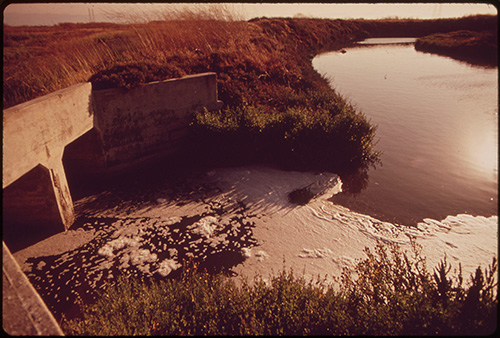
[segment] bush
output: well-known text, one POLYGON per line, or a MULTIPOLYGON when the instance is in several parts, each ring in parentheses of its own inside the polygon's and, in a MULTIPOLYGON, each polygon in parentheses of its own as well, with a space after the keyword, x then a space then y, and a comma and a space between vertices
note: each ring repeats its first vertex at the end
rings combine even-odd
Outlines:
POLYGON ((212 275, 198 270, 196 266, 190 265, 184 269, 180 278, 160 281, 129 279, 122 278, 117 285, 104 290, 95 304, 83 305, 83 318, 63 321, 63 329, 67 335, 216 335, 316 335, 320 334, 349 335, 485 335, 493 333, 496 328, 497 298, 495 277, 497 268, 496 258, 484 273, 479 266, 468 287, 463 287, 461 269, 455 277, 448 277, 450 269, 445 257, 431 274, 426 268, 425 258, 421 257, 419 247, 414 244, 410 255, 395 244, 387 246, 378 243, 374 252, 365 248, 367 258, 358 262, 354 268, 343 271, 338 288, 319 279, 308 281, 284 270, 267 281, 257 276, 252 284, 243 279, 241 286, 236 286, 233 280, 220 274, 212 275))
POLYGON ((496 319, 497 296, 492 293, 496 284, 493 277, 496 273, 496 258, 484 273, 478 266, 475 277, 471 275, 471 284, 467 289, 462 286, 461 267, 457 277, 448 277, 451 267, 447 264, 445 256, 432 275, 426 268, 425 259, 421 257, 419 247, 414 243, 413 257, 409 257, 406 252, 402 253, 398 245, 387 247, 378 244, 374 253, 368 249, 364 249, 368 258, 357 265, 354 271, 346 270, 342 277, 342 293, 350 304, 348 317, 353 319, 346 329, 357 334, 384 335, 424 335, 437 334, 444 335, 471 334, 480 335, 491 334, 496 328, 496 319), (471 313, 471 309, 478 311, 482 312, 471 313))
POLYGON ((196 114, 192 126, 196 136, 193 141, 201 156, 203 154, 218 161, 228 158, 237 163, 243 163, 256 160, 274 163, 286 168, 312 170, 344 171, 351 168, 366 166, 377 162, 378 153, 372 149, 375 129, 360 113, 356 113, 352 107, 345 105, 341 108, 327 101, 315 102, 314 97, 306 106, 290 104, 288 110, 281 112, 267 113, 256 107, 247 105, 233 109, 212 112, 204 111, 196 114), (316 106, 315 110, 307 106, 316 106))
POLYGON ((140 63, 135 63, 119 64, 105 70, 99 72, 90 77, 89 81, 92 82, 93 90, 99 90, 113 88, 123 88, 130 89, 149 82, 158 81, 170 78, 180 77, 186 75, 185 71, 169 63, 162 65, 151 63, 144 62, 140 63))

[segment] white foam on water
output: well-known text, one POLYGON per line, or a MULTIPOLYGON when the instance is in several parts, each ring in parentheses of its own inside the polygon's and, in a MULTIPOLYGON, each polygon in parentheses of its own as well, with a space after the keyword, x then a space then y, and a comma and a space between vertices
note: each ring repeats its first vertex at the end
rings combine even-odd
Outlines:
MULTIPOLYGON (((177 249, 173 248, 169 248, 171 249, 168 249, 168 252, 171 257, 176 257, 178 256, 178 252, 177 249)), ((164 251, 166 248, 166 244, 164 247, 164 251)))
POLYGON ((282 269, 283 266, 304 272, 306 276, 339 276, 343 267, 351 267, 360 259, 367 258, 363 251, 364 247, 373 248, 380 242, 389 244, 395 243, 407 250, 411 250, 411 239, 415 239, 416 243, 422 246, 422 254, 427 260, 427 266, 430 271, 446 256, 448 262, 456 269, 461 262, 464 279, 468 277, 480 265, 484 268, 497 256, 498 216, 487 217, 466 215, 447 216, 444 220, 425 219, 415 227, 380 221, 370 216, 357 213, 327 200, 333 195, 341 190, 341 181, 333 174, 321 174, 284 171, 258 166, 252 167, 215 169, 211 171, 209 177, 234 198, 244 201, 251 211, 260 215, 255 220, 254 236, 259 244, 258 248, 266 253, 265 258, 252 254, 256 249, 243 253, 248 259, 234 269, 237 273, 248 276, 256 275, 265 276, 282 269), (291 204, 288 198, 289 191, 313 185, 318 192, 314 199, 304 206, 291 204))
MULTIPOLYGON (((241 247, 241 253, 247 260, 233 268, 234 272, 251 278, 256 275, 264 277, 277 273, 284 267, 311 278, 327 276, 326 281, 334 281, 345 267, 352 267, 360 259, 366 258, 364 247, 374 248, 378 242, 399 244, 404 249, 411 249, 411 237, 422 246, 422 253, 427 259, 427 267, 431 271, 445 255, 455 269, 461 262, 465 280, 480 264, 484 269, 498 254, 498 216, 487 217, 466 215, 451 215, 442 220, 425 219, 415 227, 385 222, 332 203, 328 198, 341 191, 342 183, 336 174, 286 171, 258 166, 247 167, 214 169, 201 179, 216 186, 222 191, 209 199, 219 199, 226 211, 234 209, 226 206, 242 201, 246 208, 245 213, 251 216, 253 238, 257 239, 257 245, 250 248, 241 247), (287 197, 290 192, 307 187, 316 196, 306 205, 292 204, 287 197)), ((157 246, 169 252, 169 259, 162 260, 156 255, 152 242, 149 250, 141 248, 141 244, 148 243, 149 232, 142 228, 153 229, 165 239, 174 234, 184 234, 175 245, 183 246, 187 257, 195 257, 200 254, 193 252, 201 239, 213 248, 230 244, 228 237, 238 235, 237 226, 223 233, 217 233, 232 222, 233 213, 204 217, 197 222, 186 227, 169 230, 168 226, 179 222, 185 217, 197 216, 206 212, 207 203, 191 202, 180 206, 160 200, 157 204, 148 209, 125 212, 127 218, 118 220, 112 225, 115 229, 110 240, 99 248, 97 260, 81 265, 93 272, 102 271, 118 259, 120 270, 133 266, 147 274, 157 273, 162 276, 166 276, 179 267, 176 250, 168 247, 163 239, 157 246), (140 222, 139 217, 149 217, 148 223, 140 222), (198 239, 192 242, 191 237, 198 239)), ((101 216, 118 217, 123 211, 104 210, 101 216)), ((98 236, 100 229, 91 234, 91 238, 98 236)))
POLYGON ((261 250, 258 251, 254 254, 258 261, 261 262, 266 259, 270 257, 269 256, 265 251, 261 250))
POLYGON ((155 271, 158 273, 162 276, 165 277, 168 275, 173 271, 181 267, 181 264, 177 263, 175 260, 171 259, 166 259, 159 263, 159 268, 155 271))
POLYGON ((330 249, 326 248, 322 248, 324 249, 302 249, 300 254, 298 256, 302 258, 324 258, 332 255, 333 253, 330 249))
MULTIPOLYGON (((123 222, 128 226, 124 226, 114 233, 115 238, 107 242, 98 250, 98 255, 105 257, 104 261, 99 263, 96 268, 98 270, 108 270, 113 266, 115 257, 119 257, 119 268, 122 270, 133 266, 145 274, 151 274, 150 267, 150 263, 155 263, 158 259, 157 254, 147 249, 140 248, 140 244, 144 242, 144 230, 136 228, 138 225, 131 222, 123 222)), ((160 273, 166 273, 166 268, 163 268, 160 273)))
POLYGON ((245 258, 250 258, 252 256, 251 249, 252 248, 242 248, 242 253, 245 258))
POLYGON ((149 250, 145 249, 137 249, 139 250, 135 250, 131 251, 130 256, 130 261, 132 265, 139 266, 144 265, 147 263, 155 262, 157 260, 157 256, 155 253, 151 253, 149 250))
POLYGON ((428 268, 432 269, 446 256, 447 260, 455 269, 461 263, 465 277, 474 272, 478 265, 485 267, 491 262, 492 258, 497 256, 498 228, 498 216, 485 217, 462 214, 454 216, 449 216, 442 220, 425 219, 415 227, 404 226, 381 221, 369 216, 347 211, 339 212, 340 206, 325 204, 314 214, 323 220, 327 219, 326 214, 331 217, 331 222, 323 222, 323 227, 334 223, 338 218, 345 227, 359 231, 355 238, 352 234, 350 239, 358 239, 364 237, 375 243, 379 241, 386 243, 396 243, 407 249, 411 248, 410 238, 414 238, 422 247, 422 255, 427 258, 428 268))
POLYGON ((192 233, 197 234, 198 234, 207 238, 209 238, 213 235, 215 230, 216 230, 218 223, 218 221, 216 217, 211 216, 207 216, 187 227, 189 229, 190 229, 192 233))

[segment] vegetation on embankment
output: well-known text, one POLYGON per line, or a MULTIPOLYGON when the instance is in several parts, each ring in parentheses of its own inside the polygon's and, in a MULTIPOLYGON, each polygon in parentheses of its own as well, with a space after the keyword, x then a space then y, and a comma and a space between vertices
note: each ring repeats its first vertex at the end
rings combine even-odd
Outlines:
POLYGON ((435 19, 429 20, 407 19, 366 20, 355 20, 363 30, 368 31, 371 37, 421 37, 437 33, 446 33, 460 30, 481 31, 497 31, 497 15, 473 15, 460 18, 435 19))
POLYGON ((201 155, 216 160, 231 159, 239 163, 243 160, 278 160, 283 164, 305 169, 311 168, 340 171, 348 167, 365 166, 375 163, 378 157, 375 147, 375 129, 361 113, 356 111, 330 88, 327 81, 314 70, 310 62, 313 56, 322 51, 338 48, 370 36, 417 35, 465 27, 482 29, 497 17, 474 17, 459 19, 431 20, 346 20, 300 19, 255 19, 248 22, 234 20, 222 10, 210 12, 189 11, 157 21, 139 24, 61 24, 49 27, 4 27, 4 59, 3 98, 4 108, 90 79, 95 89, 118 87, 131 88, 146 82, 210 71, 217 73, 219 97, 225 104, 223 112, 199 113, 193 124, 198 139, 193 139, 193 156, 201 155))
POLYGON ((313 168, 335 171, 355 166, 364 166, 374 163, 377 159, 374 143, 375 129, 361 113, 356 111, 334 92, 323 78, 313 70, 310 59, 318 49, 335 44, 343 44, 359 38, 355 24, 338 20, 262 20, 258 23, 226 20, 220 20, 216 17, 198 17, 203 14, 192 12, 192 16, 178 20, 156 21, 145 24, 100 26, 92 24, 80 25, 64 24, 51 29, 43 28, 38 35, 30 28, 26 28, 30 33, 26 35, 21 27, 6 27, 5 33, 8 49, 4 57, 7 63, 15 64, 4 77, 4 101, 12 102, 69 85, 76 80, 90 79, 94 89, 117 87, 131 88, 147 82, 208 71, 217 72, 219 98, 225 105, 221 112, 199 112, 194 121, 190 155, 194 158, 219 162, 228 159, 234 163, 245 161, 270 161, 294 168, 313 168), (59 32, 62 43, 47 43, 47 35, 57 37, 59 32), (74 29, 78 39, 73 40, 65 33, 74 29), (29 53, 30 48, 39 51, 37 58, 29 53), (44 49, 39 45, 42 41, 48 47, 44 49), (17 44, 27 48, 14 48, 17 44))
POLYGON ((491 66, 498 66, 498 35, 496 30, 492 31, 483 31, 477 32, 466 30, 461 30, 448 33, 439 33, 430 35, 417 39, 415 43, 415 49, 421 51, 435 53, 448 56, 475 64, 491 66))
POLYGON ((97 303, 82 305, 83 317, 63 321, 62 327, 66 335, 313 335, 490 335, 496 330, 497 312, 496 272, 497 268, 496 260, 484 271, 479 267, 464 285, 461 271, 450 276, 450 265, 444 260, 430 273, 417 245, 410 253, 403 252, 397 245, 386 246, 379 244, 374 251, 365 248, 367 258, 358 262, 354 268, 344 270, 337 289, 319 280, 308 282, 290 272, 283 271, 266 282, 261 278, 256 278, 252 284, 244 280, 240 286, 236 286, 233 280, 220 274, 211 275, 192 267, 184 268, 180 280, 144 281, 127 278, 121 278, 118 284, 103 291, 97 303))

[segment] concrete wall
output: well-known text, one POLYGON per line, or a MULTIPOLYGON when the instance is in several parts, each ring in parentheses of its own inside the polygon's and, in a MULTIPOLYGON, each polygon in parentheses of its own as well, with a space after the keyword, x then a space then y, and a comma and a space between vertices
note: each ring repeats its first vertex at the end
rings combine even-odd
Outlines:
POLYGON ((129 90, 119 89, 114 89, 95 91, 93 97, 95 116, 94 125, 101 137, 106 166, 109 168, 126 165, 151 156, 165 155, 178 151, 187 134, 188 126, 194 111, 205 107, 209 110, 221 108, 222 103, 217 98, 216 73, 205 73, 161 82, 155 82, 129 90))
POLYGON ((3 207, 2 211, 3 221, 3 238, 11 250, 16 251, 33 244, 42 239, 59 232, 65 229, 64 220, 69 220, 66 214, 63 218, 59 208, 58 199, 51 172, 51 170, 40 164, 34 168, 10 185, 3 189, 3 207))
MULTIPOLYGON (((46 203, 36 191, 45 191, 48 184, 54 189, 45 197, 57 205, 58 215, 63 226, 61 230, 70 226, 74 220, 73 204, 61 159, 65 146, 92 128, 93 124, 93 119, 91 107, 91 83, 82 83, 7 109, 3 111, 3 168, 4 208, 12 211, 3 214, 4 223, 11 221, 17 224, 20 218, 25 223, 38 224, 41 216, 37 213, 28 213, 23 209, 26 204, 46 203), (40 165, 45 169, 35 170, 35 174, 24 176, 40 165), (6 191, 5 188, 20 179, 19 183, 6 191), (14 210, 18 210, 21 215, 15 215, 14 210), (40 180, 32 180, 35 175, 40 180), (39 187, 32 187, 35 183, 39 187), (33 193, 27 194, 30 189, 33 193)), ((40 205, 41 210, 45 207, 40 205)))

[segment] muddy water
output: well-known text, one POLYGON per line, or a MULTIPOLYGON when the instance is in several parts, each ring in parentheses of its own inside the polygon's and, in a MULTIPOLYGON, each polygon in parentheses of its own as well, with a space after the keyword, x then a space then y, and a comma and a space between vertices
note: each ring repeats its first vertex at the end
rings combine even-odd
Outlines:
POLYGON ((405 224, 415 224, 425 218, 442 219, 449 215, 463 214, 487 216, 498 215, 498 69, 476 67, 445 57, 415 51, 411 39, 392 38, 388 39, 368 39, 356 47, 346 49, 346 53, 334 52, 318 56, 312 61, 315 69, 330 78, 331 86, 347 98, 377 126, 378 149, 382 151, 382 166, 370 171, 367 187, 356 195, 340 194, 334 201, 355 210, 387 220, 405 224))

